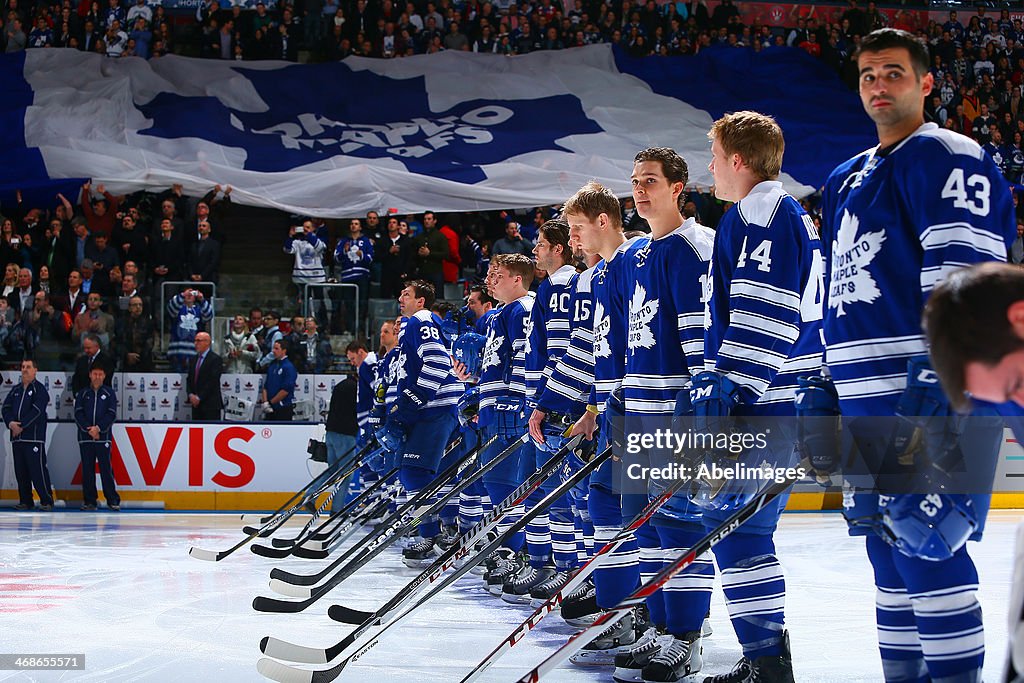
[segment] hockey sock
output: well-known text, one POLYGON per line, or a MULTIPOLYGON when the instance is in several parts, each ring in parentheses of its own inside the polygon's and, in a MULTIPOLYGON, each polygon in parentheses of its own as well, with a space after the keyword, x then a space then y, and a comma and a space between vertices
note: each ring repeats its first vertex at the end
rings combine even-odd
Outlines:
POLYGON ((985 650, 982 611, 976 596, 978 588, 978 573, 965 545, 952 558, 939 562, 908 557, 891 547, 894 562, 907 588, 907 594, 913 609, 922 652, 931 680, 935 682, 981 680, 985 650))
POLYGON ((481 521, 484 512, 483 497, 487 495, 482 481, 478 480, 460 493, 459 498, 458 520, 460 532, 465 532, 481 521))
POLYGON ((887 682, 908 681, 924 683, 930 680, 921 648, 914 611, 904 583, 895 565, 893 548, 876 535, 868 535, 866 539, 866 550, 873 569, 876 588, 876 616, 877 632, 884 677, 887 682))
MULTIPOLYGON (((545 512, 538 515, 528 523, 525 531, 526 535, 526 545, 529 556, 529 563, 531 567, 539 569, 550 563, 552 556, 552 539, 549 514, 545 512)), ((528 510, 530 506, 528 501, 528 510)))
MULTIPOLYGON (((635 535, 639 551, 638 560, 639 581, 644 584, 662 570, 663 556, 660 539, 657 531, 648 520, 636 530, 635 535)), ((632 494, 622 494, 621 499, 621 517, 623 521, 633 519, 646 506, 648 499, 646 495, 632 494)), ((663 592, 659 589, 649 597, 646 601, 651 620, 657 625, 665 625, 666 621, 663 592)))
POLYGON ((723 590, 733 626, 744 653, 750 659, 781 654, 782 636, 784 624, 785 583, 782 568, 775 555, 775 548, 771 535, 766 535, 734 532, 724 538, 713 548, 721 573, 723 590))
MULTIPOLYGON (((399 477, 408 497, 414 497, 419 490, 431 483, 435 474, 423 468, 403 466, 399 472, 399 477)), ((436 516, 431 519, 426 520, 419 525, 418 532, 421 537, 426 539, 431 538, 440 533, 440 525, 436 516)))
POLYGON ((550 511, 550 522, 553 556, 555 567, 557 571, 567 571, 577 566, 577 552, 575 528, 571 509, 560 507, 553 507, 550 511))
MULTIPOLYGON (((501 519, 497 526, 497 533, 503 534, 517 521, 524 515, 524 506, 520 504, 510 509, 501 519)), ((510 484, 494 483, 485 482, 485 486, 492 501, 504 501, 516 487, 510 484)), ((518 552, 524 544, 525 536, 524 532, 517 532, 507 539, 503 545, 507 548, 518 552)))
MULTIPOLYGON (((705 617, 709 610, 715 573, 714 563, 709 553, 705 553, 696 559, 691 566, 675 575, 659 592, 663 594, 663 608, 666 615, 665 625, 669 634, 681 637, 689 632, 700 631, 705 617)), ((703 537, 703 530, 664 526, 656 527, 663 550, 664 566, 674 562, 683 552, 691 547, 703 537)))
MULTIPOLYGON (((449 498, 445 505, 440 512, 440 520, 443 525, 448 526, 455 524, 458 518, 459 504, 459 500, 454 496, 449 498)), ((445 496, 449 495, 454 487, 454 483, 442 487, 438 493, 438 499, 444 498, 445 496)))
MULTIPOLYGON (((598 605, 606 610, 612 608, 637 587, 639 579, 639 552, 635 536, 629 534, 619 548, 605 558, 593 575, 598 605)), ((595 536, 595 545, 602 546, 612 540, 622 529, 622 513, 619 495, 611 494, 600 488, 592 487, 589 496, 589 511, 594 524, 595 536)))

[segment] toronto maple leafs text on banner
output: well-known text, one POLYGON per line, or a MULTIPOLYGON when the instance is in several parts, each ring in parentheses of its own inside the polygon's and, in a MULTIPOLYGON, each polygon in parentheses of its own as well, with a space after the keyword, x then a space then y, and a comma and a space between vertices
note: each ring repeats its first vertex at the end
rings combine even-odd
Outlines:
POLYGON ((92 178, 117 193, 182 184, 189 194, 202 194, 215 184, 234 186, 236 202, 341 218, 374 209, 463 211, 559 203, 593 177, 625 197, 634 154, 647 146, 673 146, 688 160, 692 187, 709 188, 707 131, 713 120, 727 111, 750 108, 776 115, 788 137, 783 180, 788 190, 802 197, 820 186, 834 164, 872 145, 872 128, 853 93, 845 91, 833 73, 799 50, 768 49, 755 61, 735 50, 715 50, 692 57, 629 60, 605 45, 530 54, 514 58, 453 52, 394 60, 351 58, 336 63, 299 65, 277 62, 236 63, 171 56, 150 61, 134 58, 113 60, 72 50, 35 50, 0 57, 0 202, 21 189, 31 204, 35 192, 49 205, 62 179, 92 178))

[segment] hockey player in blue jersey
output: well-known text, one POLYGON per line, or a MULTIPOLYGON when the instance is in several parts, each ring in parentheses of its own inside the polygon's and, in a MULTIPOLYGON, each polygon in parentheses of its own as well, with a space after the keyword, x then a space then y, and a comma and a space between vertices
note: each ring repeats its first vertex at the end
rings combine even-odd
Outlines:
MULTIPOLYGON (((601 260, 600 254, 587 254, 579 247, 578 236, 570 226, 569 238, 574 260, 585 264, 587 268, 575 278, 568 307, 571 309, 569 346, 546 375, 544 384, 534 396, 534 405, 528 425, 532 440, 550 452, 564 444, 565 438, 552 438, 552 432, 561 432, 561 425, 568 420, 575 422, 582 416, 586 409, 593 380, 594 350, 593 339, 593 310, 592 281, 596 266, 601 260)), ((576 532, 577 563, 585 562, 593 550, 594 532, 588 509, 589 477, 570 493, 576 532)), ((588 581, 583 587, 564 599, 562 605, 563 615, 576 625, 583 625, 571 616, 578 607, 582 614, 596 616, 592 582, 588 581)), ((550 580, 537 585, 531 592, 532 604, 537 606, 562 587, 557 574, 550 580)))
MULTIPOLYGON (((781 170, 785 142, 781 130, 772 118, 755 112, 736 112, 715 121, 708 135, 712 142, 712 171, 717 198, 735 203, 718 224, 711 267, 704 341, 704 371, 694 377, 690 395, 697 430, 714 431, 720 416, 793 416, 798 376, 820 372, 822 356, 821 323, 824 296, 821 247, 811 219, 776 179, 781 170)), ((793 682, 792 662, 784 620, 785 582, 772 537, 787 497, 783 496, 714 546, 727 606, 744 656, 731 672, 704 680, 716 683, 759 681, 793 682)), ((773 433, 767 449, 753 449, 744 456, 759 464, 765 457, 772 466, 789 466, 795 434, 791 421, 778 421, 763 430, 773 433)), ((717 527, 742 500, 742 496, 731 505, 706 504, 703 519, 706 530, 717 527)))
MULTIPOLYGON (((401 453, 399 478, 408 496, 413 495, 430 482, 438 470, 448 437, 457 426, 456 405, 465 387, 451 373, 451 359, 441 340, 441 331, 430 311, 434 298, 433 286, 423 280, 414 280, 407 283, 399 298, 400 311, 405 318, 398 345, 398 355, 394 362, 395 400, 388 407, 384 425, 375 432, 378 442, 387 449, 401 453)), ((440 525, 436 518, 422 522, 418 531, 424 539, 440 536, 440 525)))
MULTIPOLYGON (((909 33, 884 28, 863 39, 857 57, 861 101, 878 130, 879 145, 836 167, 823 191, 821 238, 826 252, 828 305, 823 325, 826 344, 826 361, 836 388, 845 430, 852 432, 879 424, 880 416, 902 415, 912 419, 924 413, 905 409, 927 394, 933 375, 922 357, 928 351, 920 327, 921 311, 934 286, 955 270, 971 263, 1006 260, 1006 247, 1015 236, 1015 221, 1008 185, 976 142, 923 120, 923 102, 933 86, 926 46, 909 33)), ((886 681, 980 681, 984 652, 982 617, 976 596, 978 574, 964 544, 951 548, 949 558, 929 557, 931 549, 907 532, 926 510, 906 510, 895 497, 853 492, 844 498, 844 510, 854 535, 866 535, 866 551, 875 573, 879 647, 886 681)), ((900 452, 885 451, 887 469, 900 452)), ((983 521, 983 510, 972 513, 983 521)))
MULTIPOLYGON (((677 396, 703 364, 705 286, 715 233, 691 219, 684 220, 680 210, 689 173, 684 159, 671 148, 649 148, 636 155, 631 180, 637 213, 651 226, 651 238, 641 238, 627 265, 629 276, 623 280, 628 304, 626 365, 621 390, 611 396, 623 406, 625 416, 618 427, 629 434, 650 434, 671 424, 677 396)), ((652 625, 636 643, 615 657, 614 680, 629 683, 641 681, 672 682, 692 677, 702 669, 701 631, 709 606, 714 570, 710 556, 701 556, 687 572, 683 572, 647 600, 652 625)), ((647 581, 662 569, 662 559, 672 559, 704 537, 700 510, 681 492, 663 506, 656 517, 636 531, 640 557, 640 581, 647 581)), ((623 521, 634 518, 648 502, 648 482, 626 479, 623 483, 621 510, 623 521)), ((664 467, 673 454, 644 452, 623 455, 625 467, 634 465, 664 467)), ((650 493, 660 494, 662 486, 652 480, 650 493)))
MULTIPOLYGON (((627 288, 622 281, 633 243, 622 235, 621 211, 618 200, 610 190, 595 182, 589 182, 568 200, 563 209, 565 217, 585 253, 601 255, 602 259, 595 268, 591 283, 593 307, 593 384, 588 395, 586 411, 573 427, 571 435, 582 434, 592 440, 598 427, 598 415, 603 416, 598 451, 607 446, 606 406, 610 393, 620 385, 625 371, 626 340, 627 288)), ((589 606, 611 608, 635 588, 639 579, 637 542, 630 539, 606 559, 594 573, 595 593, 579 601, 581 609, 563 610, 564 619, 577 619, 589 606)), ((591 476, 588 508, 595 531, 595 546, 604 545, 620 531, 623 523, 619 498, 622 464, 609 460, 591 476)), ((622 633, 614 630, 597 638, 576 660, 589 660, 594 651, 606 652, 635 641, 635 631, 631 626, 622 633)))
MULTIPOLYGON (((528 323, 534 300, 528 289, 534 275, 534 263, 523 255, 504 254, 493 257, 489 270, 487 283, 490 294, 503 305, 491 320, 481 366, 479 387, 480 397, 478 422, 485 441, 497 436, 499 440, 480 457, 481 466, 486 464, 526 432, 525 403, 525 351, 528 323)), ((491 502, 497 506, 523 481, 523 459, 525 451, 533 452, 527 444, 519 451, 507 457, 484 476, 483 481, 491 502)), ((520 553, 525 535, 519 533, 510 538, 492 561, 494 568, 484 575, 488 590, 497 596, 501 594, 505 581, 521 571, 526 564, 520 553)), ((504 517, 498 527, 501 533, 523 513, 522 506, 517 506, 504 517)))
MULTIPOLYGON (((549 276, 540 283, 528 323, 524 362, 526 382, 526 411, 530 412, 552 369, 568 347, 570 331, 570 302, 577 275, 575 267, 570 264, 572 257, 569 241, 569 226, 563 220, 551 220, 540 226, 534 253, 537 268, 547 272, 549 276)), ((534 588, 560 574, 563 582, 578 560, 571 500, 566 496, 554 503, 526 526, 526 541, 530 568, 509 579, 503 587, 502 599, 512 603, 529 603, 534 588)), ((524 470, 542 466, 552 454, 551 445, 531 443, 524 448, 524 470)), ((555 478, 549 478, 527 502, 525 509, 529 509, 558 485, 555 478)))
POLYGON ((467 307, 473 314, 475 319, 474 326, 474 332, 481 335, 486 336, 490 318, 497 312, 495 306, 497 303, 487 292, 485 287, 479 286, 475 286, 470 289, 467 299, 467 307))

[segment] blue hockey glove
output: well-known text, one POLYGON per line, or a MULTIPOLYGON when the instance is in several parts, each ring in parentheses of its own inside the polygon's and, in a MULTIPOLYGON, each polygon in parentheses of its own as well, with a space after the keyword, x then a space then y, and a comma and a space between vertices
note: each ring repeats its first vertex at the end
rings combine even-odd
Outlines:
POLYGON ((379 447, 363 458, 363 465, 367 467, 378 474, 384 474, 387 470, 386 450, 382 447, 379 447))
MULTIPOLYGON (((568 435, 576 421, 567 415, 556 413, 549 413, 541 424, 541 431, 544 438, 544 443, 534 442, 535 446, 541 451, 553 454, 557 452, 570 440, 568 435)), ((528 407, 527 412, 533 413, 528 407)))
POLYGON ((388 421, 394 420, 406 425, 416 422, 419 411, 425 408, 427 404, 427 399, 423 396, 411 388, 407 387, 400 392, 394 404, 388 412, 388 421))
POLYGON ((731 432, 733 423, 729 416, 739 401, 739 386, 727 378, 716 372, 702 372, 693 377, 690 392, 690 399, 693 409, 695 430, 702 433, 715 434, 731 432))
POLYGON ((798 419, 798 439, 797 446, 801 459, 807 458, 814 470, 818 483, 824 485, 830 484, 832 475, 839 467, 839 397, 835 386, 831 378, 819 375, 798 377, 795 403, 798 419))
POLYGON ((457 404, 458 417, 461 426, 465 428, 470 428, 473 430, 480 430, 479 421, 475 419, 479 411, 479 388, 474 386, 466 391, 460 398, 457 404))
POLYGON ((963 494, 930 493, 926 494, 906 494, 893 496, 882 509, 881 536, 905 555, 932 561, 948 560, 963 546, 979 526, 976 510, 970 496, 963 494))
POLYGON ((520 438, 527 429, 527 420, 523 413, 524 409, 524 399, 520 396, 503 396, 496 399, 493 408, 494 412, 493 433, 505 439, 513 439, 520 438))
POLYGON ((368 425, 366 425, 359 428, 356 440, 356 447, 360 450, 366 447, 374 437, 374 429, 368 425))
MULTIPOLYGON (((559 470, 559 475, 561 482, 565 482, 581 469, 592 459, 596 452, 597 438, 590 440, 582 439, 576 447, 567 454, 559 470)), ((574 501, 581 501, 586 499, 589 494, 590 477, 588 476, 578 482, 568 493, 574 501)))
POLYGON ((388 419, 383 426, 377 429, 375 436, 378 442, 385 450, 392 451, 399 451, 407 438, 407 433, 404 424, 394 419, 388 419))
POLYGON ((613 449, 613 453, 620 458, 626 447, 626 426, 624 397, 622 388, 618 385, 608 396, 605 403, 605 409, 603 414, 604 424, 608 431, 608 443, 613 449))
POLYGON ((473 380, 478 380, 480 374, 484 348, 486 341, 484 336, 471 332, 465 332, 456 339, 452 346, 452 353, 454 360, 462 363, 473 380))
POLYGON ((963 418, 953 410, 941 387, 938 377, 926 356, 919 356, 908 360, 907 385, 897 404, 896 413, 917 430, 924 447, 925 454, 930 464, 944 472, 950 471, 959 457, 956 447, 962 433, 963 418))

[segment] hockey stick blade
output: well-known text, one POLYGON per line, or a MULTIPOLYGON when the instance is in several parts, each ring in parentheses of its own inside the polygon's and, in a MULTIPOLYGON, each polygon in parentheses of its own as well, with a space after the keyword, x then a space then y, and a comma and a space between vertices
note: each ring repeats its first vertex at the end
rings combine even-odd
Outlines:
POLYGON ((287 666, 265 657, 258 660, 256 668, 259 673, 265 677, 283 683, 312 683, 314 672, 287 666))
POLYGON ((340 605, 333 605, 328 609, 328 614, 331 619, 338 622, 356 625, 360 625, 368 621, 374 617, 374 613, 356 610, 340 605))
POLYGON ((193 546, 189 550, 189 555, 197 559, 215 562, 219 561, 223 557, 221 552, 210 551, 205 549, 193 546))

